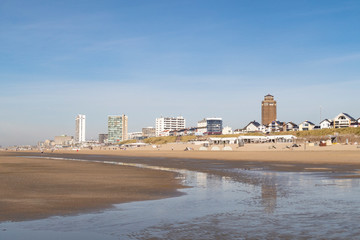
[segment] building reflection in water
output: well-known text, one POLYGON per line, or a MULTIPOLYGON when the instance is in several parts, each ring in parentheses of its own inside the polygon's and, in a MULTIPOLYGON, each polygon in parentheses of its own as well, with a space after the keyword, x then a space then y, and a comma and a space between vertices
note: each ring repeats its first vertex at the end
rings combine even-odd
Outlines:
POLYGON ((276 177, 276 173, 266 173, 265 176, 264 181, 261 187, 261 202, 263 206, 266 213, 274 213, 276 207, 277 201, 277 188, 275 182, 276 177))

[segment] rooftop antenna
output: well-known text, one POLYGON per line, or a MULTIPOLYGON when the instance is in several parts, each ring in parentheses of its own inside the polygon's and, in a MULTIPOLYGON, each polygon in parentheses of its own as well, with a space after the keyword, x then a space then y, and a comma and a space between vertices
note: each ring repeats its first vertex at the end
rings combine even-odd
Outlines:
POLYGON ((322 120, 322 106, 320 104, 320 123, 322 120))

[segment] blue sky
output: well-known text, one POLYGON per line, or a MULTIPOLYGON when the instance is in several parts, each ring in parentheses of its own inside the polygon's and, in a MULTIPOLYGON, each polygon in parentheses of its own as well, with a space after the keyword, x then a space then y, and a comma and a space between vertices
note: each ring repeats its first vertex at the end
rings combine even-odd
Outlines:
POLYGON ((197 121, 205 117, 222 117, 225 123, 234 129, 243 127, 251 120, 261 120, 260 105, 265 94, 272 93, 278 102, 278 120, 298 122, 308 120, 319 123, 321 105, 323 118, 332 118, 341 112, 346 112, 356 118, 360 117, 358 102, 360 86, 360 1, 294 1, 188 0, 66 1, 31 1, 1 0, 0 8, 0 145, 31 144, 63 134, 74 135, 76 114, 87 115, 87 139, 96 139, 98 134, 107 131, 106 121, 109 114, 126 114, 129 118, 129 131, 141 131, 142 127, 153 126, 156 117, 182 115, 187 119, 187 126, 195 126, 197 121))

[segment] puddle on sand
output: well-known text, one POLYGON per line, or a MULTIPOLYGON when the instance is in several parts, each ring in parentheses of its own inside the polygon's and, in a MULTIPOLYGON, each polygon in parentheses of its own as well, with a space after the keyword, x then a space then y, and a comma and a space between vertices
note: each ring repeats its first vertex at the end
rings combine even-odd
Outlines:
MULTIPOLYGON (((136 202, 116 205, 116 208, 101 212, 62 217, 53 217, 41 220, 28 221, 15 223, 0 223, 0 239, 90 239, 221 239, 266 238, 289 239, 298 238, 353 239, 360 236, 359 224, 360 220, 360 181, 356 179, 328 179, 325 174, 269 172, 261 171, 245 171, 238 169, 232 169, 239 174, 248 174, 255 178, 262 178, 261 184, 257 186, 242 183, 226 177, 217 176, 199 172, 153 167, 149 168, 179 172, 184 184, 193 187, 180 190, 187 194, 179 197, 150 201, 136 202)), ((105 162, 109 164, 129 165, 140 167, 149 167, 141 164, 132 164, 113 162, 105 162)))

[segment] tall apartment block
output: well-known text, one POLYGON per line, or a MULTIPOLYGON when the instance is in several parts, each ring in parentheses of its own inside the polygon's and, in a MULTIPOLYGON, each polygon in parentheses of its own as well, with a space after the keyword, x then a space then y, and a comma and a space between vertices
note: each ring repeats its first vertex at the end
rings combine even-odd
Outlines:
POLYGON ((85 115, 80 114, 78 115, 77 116, 75 122, 76 122, 76 126, 75 141, 76 143, 80 143, 85 142, 85 122, 86 118, 85 115))
POLYGON ((120 143, 118 142, 124 141, 128 139, 127 135, 128 129, 128 117, 125 115, 111 115, 113 116, 108 116, 108 143, 120 143))
POLYGON ((166 130, 170 130, 168 131, 183 129, 185 128, 185 119, 181 116, 177 117, 166 117, 156 118, 155 128, 156 130, 156 136, 161 136, 161 132, 162 132, 166 130))
POLYGON ((272 95, 269 94, 265 96, 263 101, 262 102, 262 123, 263 125, 267 125, 269 124, 277 119, 277 104, 272 95))

